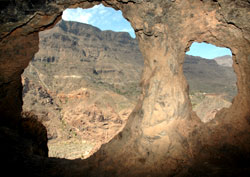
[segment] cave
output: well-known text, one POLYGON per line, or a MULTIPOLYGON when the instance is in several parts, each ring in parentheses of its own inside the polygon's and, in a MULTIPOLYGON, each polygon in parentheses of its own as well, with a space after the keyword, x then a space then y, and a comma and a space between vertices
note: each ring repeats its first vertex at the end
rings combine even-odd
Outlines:
POLYGON ((34 118, 42 123, 47 128, 48 148, 48 153, 49 157, 53 157, 69 159, 75 159, 79 158, 84 159, 90 156, 99 149, 102 144, 105 144, 121 131, 134 107, 140 93, 140 89, 139 85, 141 73, 143 68, 143 59, 140 52, 137 41, 132 37, 134 33, 128 21, 121 16, 121 11, 115 11, 114 9, 105 7, 101 5, 97 5, 92 8, 85 10, 79 8, 75 9, 67 9, 63 12, 62 19, 51 29, 39 33, 39 50, 34 56, 22 75, 23 92, 22 95, 23 99, 22 114, 23 118, 30 119, 34 118), (107 28, 107 30, 103 30, 103 26, 107 28), (128 29, 127 33, 122 29, 128 29), (94 21, 94 24, 89 24, 94 21))
POLYGON ((34 176, 188 176, 249 176, 250 172, 249 162, 250 146, 250 35, 249 17, 250 5, 248 0, 239 0, 235 1, 227 0, 190 0, 186 1, 174 0, 168 1, 126 0, 78 1, 60 0, 56 1, 6 1, 1 9, 0 46, 0 100, 1 124, 0 135, 2 158, 2 172, 11 176, 17 175, 34 176), (92 156, 85 160, 70 160, 47 157, 46 141, 46 129, 35 122, 30 123, 24 122, 20 117, 22 109, 22 90, 21 75, 34 55, 38 50, 39 39, 38 32, 52 27, 60 20, 63 9, 76 7, 89 8, 101 3, 106 6, 121 10, 124 16, 131 24, 135 31, 137 40, 144 59, 144 67, 141 82, 142 91, 136 106, 130 115, 124 129, 109 142, 105 144, 92 156), (183 73, 184 55, 194 41, 199 42, 206 42, 217 46, 232 49, 233 67, 237 77, 237 94, 234 98, 230 108, 219 111, 211 122, 203 124, 194 112, 188 94, 188 85, 183 73))

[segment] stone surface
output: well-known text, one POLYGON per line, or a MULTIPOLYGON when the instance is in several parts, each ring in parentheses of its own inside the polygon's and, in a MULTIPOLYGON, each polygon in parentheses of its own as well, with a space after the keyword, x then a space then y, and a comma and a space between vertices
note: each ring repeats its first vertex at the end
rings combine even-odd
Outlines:
MULTIPOLYGON (((250 115, 250 59, 249 4, 248 0, 213 0, 163 1, 159 0, 151 1, 127 1, 111 0, 101 2, 106 5, 122 10, 124 17, 130 21, 136 32, 136 36, 144 59, 144 67, 141 85, 142 93, 136 106, 129 118, 124 130, 108 143, 102 146, 100 150, 88 159, 81 161, 77 160, 72 161, 44 158, 35 155, 23 156, 15 149, 11 149, 16 159, 13 163, 9 160, 6 166, 13 166, 23 167, 19 174, 30 174, 30 176, 161 176, 183 176, 192 175, 201 176, 210 172, 209 176, 219 176, 220 174, 233 175, 245 176, 249 175, 249 164, 244 163, 244 159, 249 161, 250 137, 249 119, 250 115), (201 42, 205 41, 215 45, 230 48, 233 55, 233 66, 237 76, 238 95, 234 99, 230 109, 224 109, 218 112, 214 120, 206 124, 202 124, 193 112, 188 95, 188 90, 182 67, 185 53, 193 41, 201 42), (201 166, 197 166, 197 159, 203 162, 201 166), (204 170, 199 171, 197 167, 204 170), (227 174, 228 171, 233 173, 227 174)), ((17 125, 19 119, 17 115, 21 113, 21 82, 20 75, 38 49, 38 37, 37 32, 53 24, 60 15, 63 9, 70 7, 90 7, 101 1, 83 1, 79 0, 69 1, 60 1, 28 1, 22 4, 11 1, 5 1, 4 6, 1 10, 1 42, 0 46, 1 64, 1 100, 0 104, 1 118, 1 125, 17 125), (27 8, 30 12, 24 13, 27 8)), ((10 155, 9 159, 14 157, 10 155)))
POLYGON ((223 108, 228 108, 232 105, 231 104, 230 102, 223 99, 222 95, 210 94, 205 94, 203 99, 199 104, 195 106, 193 110, 194 110, 201 120, 202 122, 206 123, 212 120, 214 120, 213 119, 217 113, 219 111, 223 108))
MULTIPOLYGON (((38 115, 38 119, 47 127, 49 143, 48 144, 50 157, 64 157, 69 159, 80 158, 85 158, 99 148, 101 144, 106 143, 119 132, 126 123, 128 117, 133 109, 140 94, 139 82, 143 67, 143 59, 139 50, 137 42, 126 33, 107 31, 103 31, 90 25, 74 22, 61 21, 52 29, 40 32, 39 37, 39 52, 35 54, 31 62, 22 75, 23 91, 23 111, 32 113, 38 115), (79 149, 82 140, 86 141, 83 146, 90 154, 85 153, 83 148, 79 149), (89 142, 90 148, 86 147, 89 142)), ((232 104, 224 100, 225 98, 230 101, 236 94, 236 77, 232 67, 219 66, 215 61, 186 55, 183 66, 184 74, 188 82, 190 97, 193 108, 201 120, 209 121, 213 119, 217 111, 224 107, 228 107, 232 104), (207 94, 214 94, 214 98, 206 100, 207 94)), ((227 57, 224 63, 232 61, 232 57, 227 57)))

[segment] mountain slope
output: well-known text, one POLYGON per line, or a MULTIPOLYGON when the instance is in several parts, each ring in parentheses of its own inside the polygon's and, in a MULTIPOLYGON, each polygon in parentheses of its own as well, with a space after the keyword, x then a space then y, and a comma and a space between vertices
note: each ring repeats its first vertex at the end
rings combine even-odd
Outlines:
POLYGON ((104 89, 106 87, 115 91, 119 91, 125 94, 132 87, 139 82, 141 70, 143 64, 143 60, 138 48, 137 41, 131 38, 128 33, 120 33, 109 31, 101 31, 97 28, 85 24, 62 21, 50 31, 46 31, 40 34, 40 50, 35 56, 32 62, 42 73, 50 74, 50 78, 45 80, 50 89, 56 92, 60 91, 67 92, 80 88, 85 85, 87 85, 91 87, 104 89), (77 84, 71 85, 74 79, 77 84), (64 80, 63 84, 58 81, 64 80))
MULTIPOLYGON (((23 107, 24 111, 31 111, 38 115, 47 128, 49 141, 50 156, 68 158, 87 157, 90 151, 95 151, 101 144, 110 140, 114 135, 120 131, 125 124, 128 117, 133 108, 140 93, 140 89, 139 85, 141 73, 143 69, 143 59, 138 47, 137 41, 130 37, 128 33, 107 31, 102 31, 95 27, 81 23, 61 21, 52 29, 40 33, 40 38, 39 51, 34 57, 32 61, 23 74, 23 97, 24 103, 23 107), (78 148, 79 144, 86 148, 78 148), (69 152, 71 148, 75 153, 69 152)), ((184 73, 190 86, 190 93, 191 100, 194 106, 199 105, 206 97, 206 93, 211 93, 219 95, 224 95, 228 100, 232 99, 236 92, 236 79, 232 68, 218 65, 215 60, 208 60, 196 57, 186 55, 183 67, 184 73)), ((216 108, 225 106, 225 102, 221 101, 221 104, 216 108)), ((205 106, 200 106, 202 110, 205 106)), ((208 103, 212 104, 211 99, 208 103)))
MULTIPOLYGON (((189 84, 190 89, 190 93, 192 94, 196 92, 201 92, 212 93, 221 94, 225 95, 226 99, 230 101, 231 101, 234 96, 235 96, 237 91, 236 86, 236 76, 234 72, 232 67, 226 67, 216 64, 218 63, 214 60, 203 59, 203 58, 186 55, 185 61, 183 67, 184 73, 186 77, 189 84)), ((228 58, 227 60, 233 60, 229 58, 228 58)))
POLYGON ((224 55, 226 56, 217 57, 213 59, 217 62, 218 65, 229 67, 232 67, 233 61, 232 60, 232 56, 228 55, 224 55))

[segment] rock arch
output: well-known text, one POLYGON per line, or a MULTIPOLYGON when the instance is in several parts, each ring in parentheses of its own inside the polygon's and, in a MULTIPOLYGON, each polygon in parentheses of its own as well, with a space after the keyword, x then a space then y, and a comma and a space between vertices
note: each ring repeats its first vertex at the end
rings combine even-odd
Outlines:
POLYGON ((90 1, 78 0, 70 1, 66 0, 52 1, 39 0, 22 2, 6 1, 1 9, 0 46, 0 99, 1 125, 14 128, 19 126, 22 101, 22 96, 21 74, 34 54, 38 51, 38 32, 50 28, 59 20, 63 10, 69 7, 77 7, 88 8, 100 3, 121 10, 125 18, 129 20, 135 30, 140 49, 144 57, 144 69, 141 83, 142 91, 140 98, 123 131, 87 160, 70 162, 62 160, 43 158, 37 161, 31 156, 26 157, 30 163, 37 163, 38 169, 31 169, 30 173, 38 176, 39 169, 45 176, 84 176, 142 176, 146 175, 157 176, 184 175, 188 173, 186 169, 195 165, 197 157, 208 160, 215 154, 224 157, 229 155, 229 160, 231 154, 239 156, 243 154, 249 154, 250 144, 250 37, 249 15, 250 5, 246 0, 231 1, 227 0, 193 0, 183 1, 179 0, 165 1, 130 0, 90 1), (191 104, 188 97, 188 87, 182 69, 185 52, 190 46, 193 41, 206 42, 220 46, 230 48, 233 54, 233 66, 237 76, 238 93, 229 109, 224 109, 219 112, 214 120, 207 124, 202 124, 191 110, 191 104), (221 155, 221 150, 225 149, 221 155), (65 163, 74 165, 65 165, 65 163))

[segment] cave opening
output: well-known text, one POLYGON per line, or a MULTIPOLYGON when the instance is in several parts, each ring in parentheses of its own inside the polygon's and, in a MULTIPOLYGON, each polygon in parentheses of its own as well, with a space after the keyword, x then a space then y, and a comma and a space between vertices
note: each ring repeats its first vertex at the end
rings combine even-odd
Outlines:
POLYGON ((106 143, 122 130, 127 120, 135 105, 140 93, 139 83, 143 66, 143 58, 139 50, 138 44, 135 38, 134 31, 130 24, 122 15, 121 11, 116 11, 112 8, 105 7, 101 4, 88 9, 66 9, 63 14, 61 21, 56 24, 53 28, 39 33, 39 51, 35 55, 22 75, 23 91, 23 117, 34 117, 40 121, 47 129, 48 139, 49 157, 55 157, 71 159, 81 158, 84 159, 88 157, 98 150, 102 144, 106 143))
POLYGON ((203 43, 194 42, 191 46, 189 51, 186 52, 185 61, 183 65, 183 71, 189 85, 189 97, 191 101, 193 111, 195 111, 197 115, 201 120, 202 122, 206 123, 214 119, 217 112, 224 108, 229 108, 232 104, 233 98, 237 95, 236 76, 233 67, 232 53, 230 49, 216 46, 208 43, 203 42, 203 43))
MULTIPOLYGON (((250 79, 249 58, 250 50, 248 37, 249 33, 248 13, 249 9, 247 2, 239 1, 151 1, 128 0, 106 1, 59 1, 6 1, 1 11, 1 42, 0 46, 1 64, 0 84, 1 136, 2 168, 10 176, 24 175, 29 176, 249 176, 249 160, 250 149, 249 138, 250 132, 249 123, 250 91, 249 87, 250 79), (70 160, 58 158, 47 158, 47 138, 47 131, 40 125, 27 127, 22 125, 26 121, 20 118, 22 104, 21 89, 21 74, 38 49, 38 32, 55 24, 61 16, 63 9, 76 6, 86 8, 99 3, 103 3, 116 9, 121 9, 125 17, 131 21, 136 32, 145 61, 142 80, 142 93, 137 105, 122 132, 105 145, 90 158, 83 160, 70 160), (232 107, 217 112, 215 120, 205 124, 198 120, 191 107, 186 79, 183 74, 184 51, 189 47, 191 41, 207 41, 213 44, 230 48, 233 53, 233 66, 237 76, 238 95, 234 97, 232 107)), ((49 46, 47 52, 58 45, 57 37, 67 41, 68 49, 60 52, 76 65, 62 64, 57 70, 68 69, 70 73, 53 73, 46 77, 47 72, 36 72, 34 66, 31 70, 37 75, 33 82, 24 78, 23 82, 31 83, 26 87, 26 91, 37 81, 43 86, 38 86, 34 94, 42 97, 42 108, 46 108, 45 103, 49 103, 50 114, 54 119, 52 105, 56 104, 55 98, 51 100, 49 96, 54 94, 53 89, 63 81, 61 93, 66 89, 72 88, 71 82, 76 82, 81 85, 81 76, 77 73, 71 72, 75 68, 82 66, 80 62, 91 63, 91 60, 85 60, 89 54, 87 50, 79 45, 76 35, 71 36, 69 32, 66 36, 57 35, 53 38, 54 46, 49 46), (69 49, 81 51, 79 60, 74 61, 69 49), (55 87, 51 87, 46 82, 53 78, 55 87), (51 92, 46 93, 43 88, 47 86, 51 92)), ((88 99, 89 90, 85 87, 76 94, 70 92, 61 94, 58 101, 64 103, 67 111, 71 108, 79 108, 79 111, 71 111, 68 115, 85 113, 74 99, 88 99)), ((68 119, 51 128, 63 128, 72 132, 69 136, 57 133, 53 135, 53 131, 49 131, 49 138, 59 136, 71 139, 77 139, 76 131, 67 127, 68 119)), ((36 62, 43 62, 47 69, 53 70, 52 66, 58 62, 58 58, 51 56, 36 62)), ((89 70, 96 78, 100 77, 105 73, 115 73, 97 69, 96 65, 89 70)), ((93 122, 105 120, 105 116, 90 113, 94 118, 93 122)), ((66 150, 70 150, 70 145, 74 143, 68 140, 68 144, 62 144, 66 150)), ((48 117, 44 116, 44 123, 48 123, 48 117)), ((81 71, 87 72, 87 68, 81 67, 81 71)), ((59 108, 58 109, 62 115, 67 114, 59 108)), ((96 38, 93 40, 98 41, 104 38, 96 38)), ((92 36, 86 35, 86 41, 92 36)), ((103 51, 109 51, 108 45, 103 51)), ((101 98, 94 94, 95 99, 101 98)), ((82 30, 72 30, 76 33, 82 30)), ((72 25, 63 25, 67 28, 72 25)))

